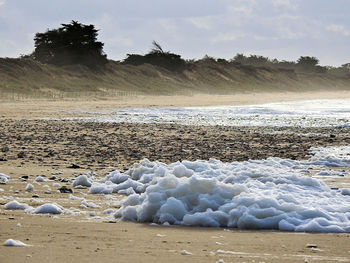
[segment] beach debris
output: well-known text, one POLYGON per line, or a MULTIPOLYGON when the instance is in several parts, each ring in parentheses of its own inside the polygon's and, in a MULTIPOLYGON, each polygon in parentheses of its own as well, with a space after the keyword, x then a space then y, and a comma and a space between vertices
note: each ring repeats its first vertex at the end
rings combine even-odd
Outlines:
POLYGON ((7 239, 4 243, 3 245, 6 246, 10 246, 21 247, 30 246, 18 240, 11 239, 7 239))

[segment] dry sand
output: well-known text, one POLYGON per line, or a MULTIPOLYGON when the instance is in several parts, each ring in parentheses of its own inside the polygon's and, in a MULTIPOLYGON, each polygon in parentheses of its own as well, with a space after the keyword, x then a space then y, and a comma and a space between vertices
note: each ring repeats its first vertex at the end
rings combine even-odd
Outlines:
MULTIPOLYGON (((273 130, 257 128, 235 127, 198 127, 171 125, 107 124, 78 123, 57 121, 36 121, 37 117, 67 117, 67 111, 79 109, 99 110, 119 107, 158 107, 169 106, 234 105, 303 99, 350 97, 350 92, 324 93, 301 93, 247 94, 232 96, 217 96, 199 95, 188 97, 126 97, 101 101, 48 101, 0 102, 0 172, 11 176, 10 183, 1 186, 0 196, 12 196, 35 207, 42 203, 55 202, 67 208, 78 208, 80 203, 69 199, 69 193, 58 193, 54 183, 72 188, 72 180, 81 173, 93 170, 101 177, 113 169, 127 169, 134 162, 146 157, 152 160, 160 160, 168 163, 183 159, 207 159, 212 157, 225 161, 259 159, 274 156, 297 159, 307 158, 309 146, 345 145, 350 143, 350 135, 346 132, 329 129, 282 129, 285 133, 273 134, 273 130), (31 193, 25 192, 25 185, 39 175, 44 176, 48 181, 33 185, 36 189, 31 193), (78 169, 67 168, 73 163, 79 165, 78 169), (28 176, 28 181, 22 181, 21 176, 28 176), (32 198, 35 193, 40 198, 32 198)), ((4 210, 5 199, 0 199, 0 244, 9 238, 20 240, 32 246, 26 247, 10 247, 0 246, 0 262, 156 262, 216 262, 220 259, 231 262, 350 262, 350 234, 313 234, 265 231, 243 231, 214 228, 166 227, 124 222, 110 222, 102 212, 106 208, 113 207, 113 202, 107 207, 105 195, 87 195, 87 189, 74 189, 74 196, 81 197, 102 206, 97 209, 86 209, 87 213, 79 216, 61 215, 57 217, 32 215, 19 211, 4 210), (181 255, 182 250, 189 251, 192 255, 181 255), (312 242, 317 248, 308 247, 312 242), (94 212, 95 216, 90 216, 89 212, 94 212)), ((349 183, 345 178, 342 182, 333 180, 326 181, 330 186, 349 183)), ((117 201, 123 196, 114 195, 117 201)))

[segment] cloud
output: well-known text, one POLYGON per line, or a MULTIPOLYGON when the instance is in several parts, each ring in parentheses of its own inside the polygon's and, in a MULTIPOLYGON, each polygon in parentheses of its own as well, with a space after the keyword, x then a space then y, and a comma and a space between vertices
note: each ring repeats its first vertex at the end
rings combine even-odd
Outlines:
POLYGON ((342 25, 332 24, 327 26, 326 25, 326 30, 333 32, 339 33, 345 35, 343 36, 348 36, 350 35, 349 31, 342 25))
POLYGON ((237 40, 246 36, 246 34, 244 33, 225 33, 227 34, 222 34, 218 35, 211 39, 211 42, 214 43, 226 42, 233 41, 237 40))
POLYGON ((186 20, 195 26, 195 27, 199 29, 210 30, 213 28, 213 21, 212 17, 191 17, 186 20))
POLYGON ((293 3, 289 0, 271 0, 271 4, 276 7, 284 7, 292 9, 296 9, 297 7, 296 3, 295 2, 293 3))
POLYGON ((0 0, 0 6, 4 5, 6 1, 7 0, 0 0))

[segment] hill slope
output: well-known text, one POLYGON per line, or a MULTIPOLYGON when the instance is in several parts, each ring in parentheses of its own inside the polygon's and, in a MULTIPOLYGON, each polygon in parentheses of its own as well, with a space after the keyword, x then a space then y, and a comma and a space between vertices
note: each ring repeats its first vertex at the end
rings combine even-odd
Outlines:
POLYGON ((165 69, 148 64, 139 66, 123 65, 113 61, 109 62, 104 70, 95 71, 83 66, 77 65, 62 67, 58 67, 50 65, 45 65, 30 59, 22 59, 0 58, 0 94, 3 99, 30 98, 63 98, 93 96, 107 97, 114 96, 139 94, 160 95, 178 95, 199 93, 216 94, 226 94, 275 91, 297 91, 330 90, 340 89, 345 90, 350 90, 350 77, 337 77, 324 73, 297 73, 291 70, 262 67, 246 66, 234 64, 224 64, 209 62, 195 63, 180 72, 171 72, 165 69))

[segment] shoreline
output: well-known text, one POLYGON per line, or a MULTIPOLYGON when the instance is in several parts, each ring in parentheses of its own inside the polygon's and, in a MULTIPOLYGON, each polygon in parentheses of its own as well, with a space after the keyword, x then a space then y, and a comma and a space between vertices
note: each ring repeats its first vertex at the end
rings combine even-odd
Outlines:
POLYGON ((342 91, 326 92, 322 91, 312 92, 290 92, 252 93, 229 95, 216 95, 198 94, 186 96, 124 96, 106 99, 85 99, 56 101, 44 100, 36 100, 4 102, 0 102, 0 116, 4 116, 19 119, 27 118, 32 119, 38 117, 49 117, 53 116, 60 117, 64 115, 69 111, 82 110, 96 110, 100 111, 105 110, 129 108, 151 108, 174 107, 195 107, 218 106, 229 106, 252 105, 303 100, 330 99, 339 99, 350 98, 350 91, 342 91))

